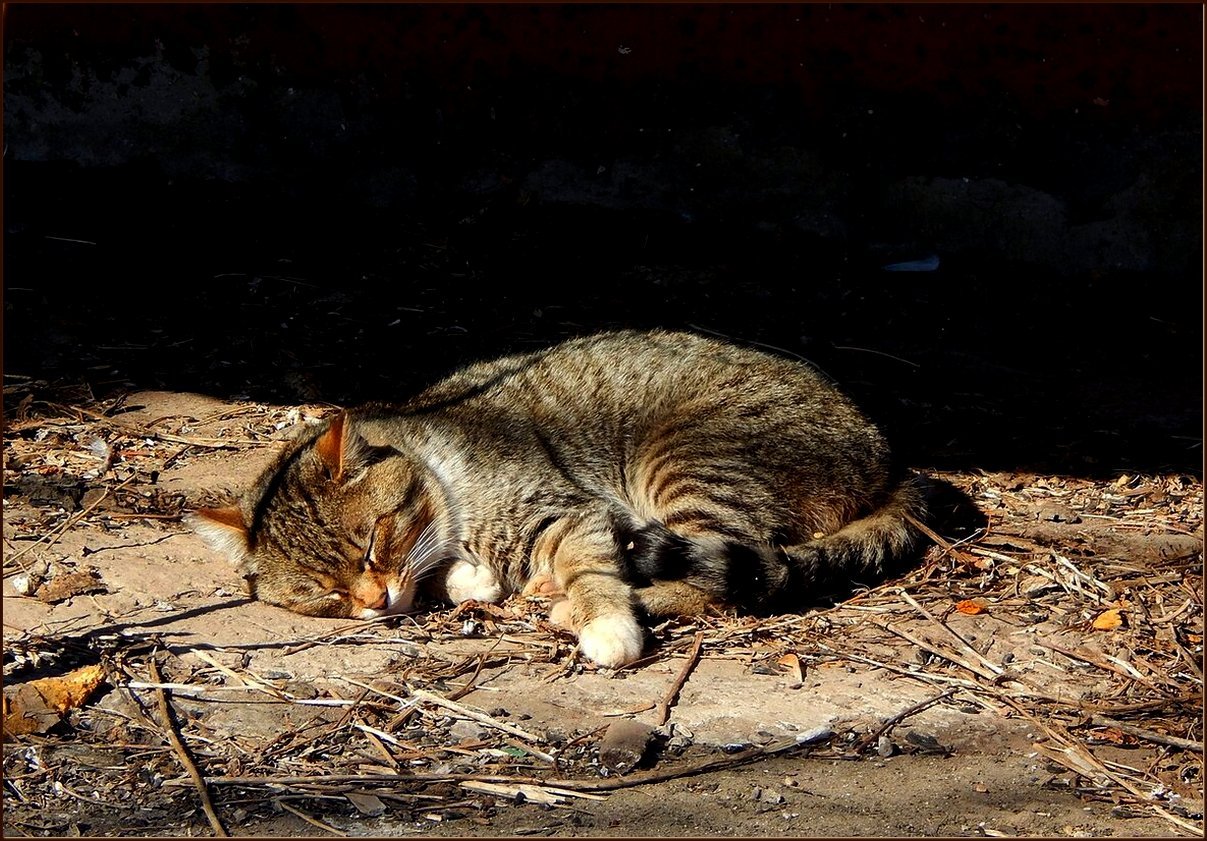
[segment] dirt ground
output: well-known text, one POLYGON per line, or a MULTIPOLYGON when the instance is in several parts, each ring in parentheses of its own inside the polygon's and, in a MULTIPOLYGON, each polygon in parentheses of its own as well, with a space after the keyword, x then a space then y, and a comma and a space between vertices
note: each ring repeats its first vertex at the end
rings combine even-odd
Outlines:
POLYGON ((84 701, 5 745, 5 835, 191 835, 211 832, 197 791, 169 740, 175 730, 206 781, 219 821, 235 835, 964 835, 1121 836, 1191 834, 1201 830, 1202 483, 1188 476, 1121 476, 1109 482, 1011 473, 941 473, 989 518, 958 547, 932 549, 922 566, 830 608, 782 618, 719 616, 665 623, 651 630, 650 657, 613 674, 579 663, 571 640, 544 621, 541 599, 513 599, 503 605, 438 606, 408 619, 361 623, 301 617, 245 599, 232 568, 178 523, 181 510, 230 498, 267 463, 288 428, 331 407, 228 401, 182 392, 132 392, 109 401, 58 403, 30 390, 10 414, 5 439, 4 669, 7 688, 100 663, 104 680, 84 701), (612 745, 609 724, 630 719, 657 729, 645 749, 612 745), (174 710, 168 729, 157 706, 161 689, 174 710), (1198 740, 1200 752, 1172 746, 1169 737, 1198 740))

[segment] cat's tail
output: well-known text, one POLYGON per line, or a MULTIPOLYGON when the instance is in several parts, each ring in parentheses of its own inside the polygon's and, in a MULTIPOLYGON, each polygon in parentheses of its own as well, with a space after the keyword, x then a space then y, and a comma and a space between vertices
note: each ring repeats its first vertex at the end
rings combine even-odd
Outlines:
POLYGON ((852 585, 870 584, 917 555, 926 539, 918 525, 927 519, 926 484, 920 477, 908 477, 895 486, 879 508, 831 533, 799 544, 785 546, 757 545, 718 535, 681 536, 655 521, 627 534, 627 563, 636 585, 662 581, 683 581, 717 600, 763 612, 790 611, 849 590, 852 585))
POLYGON ((783 584, 783 596, 790 599, 799 595, 824 595, 852 584, 870 584, 918 554, 926 539, 918 526, 927 519, 926 486, 921 478, 909 477, 898 484, 891 492, 883 505, 867 515, 847 524, 832 534, 822 536, 801 544, 783 547, 790 573, 783 584))

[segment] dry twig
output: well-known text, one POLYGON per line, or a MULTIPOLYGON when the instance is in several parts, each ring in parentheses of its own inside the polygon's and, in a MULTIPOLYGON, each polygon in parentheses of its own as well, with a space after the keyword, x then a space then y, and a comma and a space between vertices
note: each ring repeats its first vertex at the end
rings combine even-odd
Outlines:
MULTIPOLYGON (((229 837, 211 802, 205 782, 176 731, 165 691, 161 688, 156 690, 157 700, 163 727, 179 759, 195 785, 205 813, 216 836, 221 837, 229 837)), ((153 683, 161 683, 158 669, 153 656, 147 660, 153 683)))
POLYGON ((704 631, 699 631, 695 636, 691 650, 675 681, 656 704, 656 708, 658 715, 658 726, 665 725, 670 715, 670 709, 699 659, 704 639, 704 631))

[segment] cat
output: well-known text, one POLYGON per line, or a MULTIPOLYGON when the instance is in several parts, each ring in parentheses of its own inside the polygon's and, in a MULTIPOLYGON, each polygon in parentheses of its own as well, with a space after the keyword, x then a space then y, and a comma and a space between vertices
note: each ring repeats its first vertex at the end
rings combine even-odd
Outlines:
POLYGON ((645 638, 637 615, 697 614, 717 604, 768 610, 800 609, 827 581, 874 576, 918 549, 925 510, 923 480, 895 469, 884 437, 848 398, 802 362, 689 332, 626 330, 572 339, 548 349, 469 365, 400 405, 373 404, 340 412, 297 437, 233 506, 198 510, 189 517, 192 528, 241 567, 252 597, 305 614, 336 617, 369 617, 411 610, 421 581, 448 599, 495 601, 526 588, 559 592, 552 618, 577 630, 580 653, 603 667, 618 667, 641 657, 645 638))

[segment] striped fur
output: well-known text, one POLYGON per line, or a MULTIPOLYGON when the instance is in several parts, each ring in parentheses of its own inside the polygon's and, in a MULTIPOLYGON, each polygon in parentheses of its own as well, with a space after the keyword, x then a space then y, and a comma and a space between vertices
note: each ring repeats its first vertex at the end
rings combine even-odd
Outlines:
POLYGON ((437 568, 433 586, 450 598, 496 599, 546 577, 567 594, 562 612, 578 631, 583 653, 604 665, 620 665, 641 655, 637 609, 656 616, 698 612, 715 603, 770 610, 797 608, 835 581, 871 577, 914 550, 920 537, 908 521, 925 513, 919 481, 894 473, 886 441, 850 401, 804 364, 688 333, 624 331, 571 340, 549 350, 472 365, 399 406, 372 405, 348 411, 298 439, 233 508, 196 512, 195 527, 240 563, 257 597, 301 612, 333 616, 367 616, 410 609, 420 579, 437 568))

